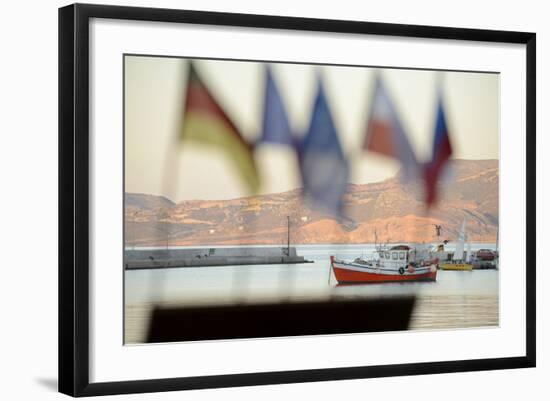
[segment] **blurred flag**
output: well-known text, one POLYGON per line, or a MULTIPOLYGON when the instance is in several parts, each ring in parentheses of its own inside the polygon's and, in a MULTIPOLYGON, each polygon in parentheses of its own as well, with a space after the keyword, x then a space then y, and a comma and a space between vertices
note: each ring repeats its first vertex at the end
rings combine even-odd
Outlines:
POLYGON ((204 84, 198 75, 192 63, 190 63, 183 121, 180 131, 180 137, 182 141, 190 140, 214 146, 223 151, 231 161, 251 192, 256 192, 259 187, 259 179, 253 154, 253 148, 244 138, 204 84))
POLYGON ((442 97, 440 93, 438 99, 434 138, 432 152, 432 158, 430 162, 426 164, 424 174, 425 172, 426 194, 426 202, 429 207, 437 201, 437 183, 444 168, 452 154, 452 149, 451 145, 443 108, 442 97))
POLYGON ((348 163, 343 153, 328 105, 321 80, 318 80, 318 90, 313 109, 309 128, 298 148, 299 160, 305 194, 311 198, 318 205, 327 211, 340 217, 343 215, 343 198, 348 184, 349 168, 348 163))
POLYGON ((294 140, 284 105, 278 89, 272 75, 271 68, 266 64, 266 83, 263 122, 261 137, 260 142, 294 146, 294 140))
POLYGON ((377 76, 375 84, 375 88, 363 148, 373 152, 397 159, 402 165, 402 173, 404 179, 408 179, 415 178, 418 172, 418 164, 414 153, 391 100, 387 91, 382 82, 380 76, 377 76))

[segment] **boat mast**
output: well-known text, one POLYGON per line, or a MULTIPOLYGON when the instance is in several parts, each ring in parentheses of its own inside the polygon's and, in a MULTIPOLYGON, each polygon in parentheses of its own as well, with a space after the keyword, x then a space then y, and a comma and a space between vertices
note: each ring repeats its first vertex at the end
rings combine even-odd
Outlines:
POLYGON ((459 232, 458 239, 455 247, 455 251, 453 255, 453 260, 456 261, 463 261, 464 259, 464 252, 465 234, 465 230, 466 220, 464 219, 462 223, 461 228, 459 232))
POLYGON ((466 232, 465 236, 466 246, 466 252, 465 263, 470 263, 471 259, 471 243, 470 243, 468 234, 466 232))

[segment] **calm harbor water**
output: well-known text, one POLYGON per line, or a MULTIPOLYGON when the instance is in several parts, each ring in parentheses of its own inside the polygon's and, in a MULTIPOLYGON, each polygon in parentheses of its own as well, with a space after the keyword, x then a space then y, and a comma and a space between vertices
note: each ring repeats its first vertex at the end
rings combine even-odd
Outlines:
MULTIPOLYGON (((253 303, 277 300, 286 301, 335 297, 344 298, 393 296, 415 294, 417 299, 411 322, 410 329, 439 329, 496 326, 499 321, 499 274, 498 270, 452 271, 438 271, 437 282, 411 283, 392 283, 339 286, 330 271, 329 254, 350 260, 361 256, 369 258, 374 250, 374 245, 310 245, 296 246, 298 254, 314 262, 309 264, 230 266, 125 271, 125 343, 142 343, 146 331, 151 308, 155 305, 182 305, 210 303, 253 303)), ((483 248, 494 249, 494 244, 474 244, 472 250, 483 248)))

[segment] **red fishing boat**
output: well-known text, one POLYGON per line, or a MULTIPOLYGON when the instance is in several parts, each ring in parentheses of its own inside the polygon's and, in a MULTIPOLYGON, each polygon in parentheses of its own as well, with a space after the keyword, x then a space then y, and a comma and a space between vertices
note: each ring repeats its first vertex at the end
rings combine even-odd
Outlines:
POLYGON ((386 282, 401 282, 436 281, 438 259, 431 259, 431 254, 427 249, 419 248, 412 248, 406 245, 399 245, 386 249, 377 249, 378 259, 374 259, 370 261, 358 258, 353 261, 346 261, 338 259, 334 256, 330 256, 331 267, 339 284, 379 283, 386 282))

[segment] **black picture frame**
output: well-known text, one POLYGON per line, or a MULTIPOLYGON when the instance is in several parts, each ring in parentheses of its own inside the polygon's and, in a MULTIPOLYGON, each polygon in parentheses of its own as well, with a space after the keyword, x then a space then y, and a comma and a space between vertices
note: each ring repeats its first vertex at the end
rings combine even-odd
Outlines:
POLYGON ((536 33, 440 27, 258 15, 98 5, 74 4, 59 9, 59 279, 59 391, 72 396, 83 396, 243 386, 411 375, 535 367, 536 360, 536 312, 535 308, 536 252, 536 154, 535 150, 536 90, 536 33), (526 149, 527 153, 526 178, 526 328, 526 352, 524 356, 516 357, 386 365, 253 373, 93 383, 89 379, 89 193, 89 97, 89 23, 91 18, 149 21, 276 29, 393 36, 523 44, 526 49, 526 149))

